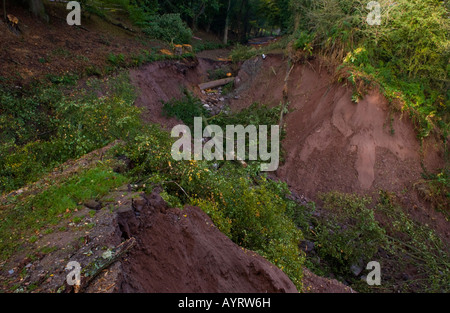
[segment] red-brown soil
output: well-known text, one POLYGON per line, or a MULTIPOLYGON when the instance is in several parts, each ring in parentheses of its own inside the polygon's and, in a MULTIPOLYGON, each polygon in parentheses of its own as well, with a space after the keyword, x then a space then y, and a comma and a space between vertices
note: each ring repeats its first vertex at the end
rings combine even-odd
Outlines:
POLYGON ((355 293, 355 291, 350 287, 344 285, 338 281, 334 279, 330 279, 318 276, 314 274, 306 268, 304 268, 303 273, 303 292, 306 293, 355 293))
MULTIPOLYGON (((285 159, 273 176, 286 182, 294 192, 318 201, 317 195, 321 192, 337 191, 351 193, 367 194, 377 196, 379 189, 395 193, 400 199, 407 210, 420 222, 429 224, 448 240, 450 240, 450 231, 444 215, 430 208, 429 204, 419 197, 415 186, 420 182, 423 171, 421 163, 430 173, 444 167, 444 155, 442 149, 433 138, 425 139, 422 147, 417 138, 416 132, 408 116, 392 111, 386 99, 376 90, 372 90, 357 104, 351 101, 352 92, 350 88, 334 82, 332 74, 325 68, 321 68, 318 60, 296 65, 289 76, 288 89, 289 112, 285 118, 286 136, 282 144, 285 154, 285 159)), ((232 111, 238 111, 256 101, 271 106, 281 104, 287 65, 282 55, 269 55, 264 61, 260 58, 250 60, 244 63, 236 81, 238 98, 229 99, 232 111)))
POLYGON ((207 81, 207 71, 213 69, 217 62, 207 59, 199 58, 195 61, 184 60, 175 62, 167 61, 155 62, 144 66, 140 68, 130 70, 130 76, 132 84, 138 88, 139 92, 138 97, 135 104, 143 110, 142 115, 143 120, 148 123, 156 123, 169 130, 178 125, 183 123, 175 118, 169 118, 164 116, 162 110, 162 102, 166 102, 174 98, 180 98, 183 94, 184 88, 199 94, 198 84, 207 81))
MULTIPOLYGON (((44 79, 48 75, 59 76, 69 73, 82 75, 88 67, 101 73, 104 67, 108 66, 108 55, 121 53, 127 56, 140 53, 143 48, 147 50, 160 44, 146 40, 137 40, 140 33, 132 33, 109 23, 94 15, 82 18, 82 28, 68 25, 66 21, 66 16, 69 11, 65 9, 65 3, 50 3, 46 8, 49 18, 49 23, 33 17, 29 11, 19 6, 7 6, 7 12, 19 18, 19 25, 21 32, 18 36, 10 31, 5 23, 0 18, 0 41, 2 45, 0 49, 0 77, 9 78, 15 85, 24 86, 31 82, 44 79)), ((126 21, 117 16, 116 20, 126 25, 126 21)))
POLYGON ((158 194, 154 193, 144 198, 149 203, 140 208, 140 215, 138 219, 130 212, 121 221, 122 229, 130 229, 130 234, 138 239, 138 247, 131 251, 123 265, 123 280, 120 285, 119 292, 160 292, 183 293, 188 292, 202 293, 206 292, 221 293, 251 293, 297 292, 296 288, 284 273, 275 266, 253 252, 239 247, 216 228, 210 219, 201 209, 194 207, 187 207, 182 210, 176 209, 168 209, 158 194))

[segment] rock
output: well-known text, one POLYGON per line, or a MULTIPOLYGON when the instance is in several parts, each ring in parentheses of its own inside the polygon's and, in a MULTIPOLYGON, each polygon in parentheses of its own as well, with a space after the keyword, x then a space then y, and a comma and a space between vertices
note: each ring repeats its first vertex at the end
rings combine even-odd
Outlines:
POLYGON ((142 211, 144 207, 148 205, 148 201, 144 198, 140 198, 138 199, 132 199, 132 205, 133 209, 137 212, 141 212, 142 211))
POLYGON ((314 252, 315 244, 315 243, 311 241, 305 240, 300 243, 300 249, 306 253, 308 254, 314 252))
POLYGON ((93 200, 89 200, 85 202, 84 203, 84 204, 87 208, 95 210, 100 210, 102 207, 101 203, 97 202, 99 201, 93 200))
POLYGON ((402 279, 406 281, 410 280, 411 278, 407 273, 403 273, 402 275, 402 279))
POLYGON ((359 263, 360 264, 354 264, 350 267, 350 271, 355 275, 353 276, 359 276, 360 274, 363 270, 363 265, 361 260, 359 263))
POLYGON ((160 190, 155 189, 149 196, 145 196, 146 199, 151 207, 157 211, 162 212, 160 213, 165 213, 168 208, 168 206, 165 200, 160 196, 159 191, 160 190))

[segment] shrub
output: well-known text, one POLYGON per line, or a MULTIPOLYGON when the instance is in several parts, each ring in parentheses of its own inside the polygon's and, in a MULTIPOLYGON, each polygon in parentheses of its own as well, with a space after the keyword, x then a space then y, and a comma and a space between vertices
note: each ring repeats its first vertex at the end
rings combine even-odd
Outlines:
POLYGON ((384 232, 375 219, 373 210, 367 207, 371 203, 371 198, 362 198, 356 195, 333 192, 320 196, 324 202, 324 211, 317 221, 315 240, 319 255, 325 259, 333 271, 346 274, 352 265, 369 260, 377 253, 378 249, 385 241, 384 232))
POLYGON ((391 254, 392 258, 398 260, 397 267, 402 268, 409 266, 413 266, 416 271, 415 278, 405 282, 406 287, 410 285, 417 287, 426 292, 449 292, 450 269, 449 256, 450 248, 447 241, 439 236, 428 224, 422 224, 415 221, 409 215, 398 203, 396 196, 384 191, 380 191, 380 199, 375 209, 386 217, 387 222, 385 227, 386 231, 387 242, 385 249, 391 254))
POLYGON ((302 234, 290 217, 296 209, 301 210, 294 202, 286 198, 287 186, 282 183, 273 181, 258 175, 251 163, 246 169, 232 162, 225 162, 218 170, 216 163, 204 161, 174 161, 171 156, 170 149, 174 139, 170 138, 168 133, 161 130, 156 126, 152 126, 147 132, 138 136, 117 153, 125 153, 131 160, 135 166, 132 173, 136 180, 149 187, 148 192, 157 185, 164 187, 164 196, 173 203, 178 203, 173 197, 178 198, 181 204, 195 205, 203 209, 212 219, 217 227, 236 243, 248 249, 256 251, 284 270, 299 288, 301 288, 301 269, 304 259, 299 250, 298 244, 302 237, 302 234))
POLYGON ((174 98, 167 102, 163 102, 163 114, 169 117, 175 117, 183 121, 188 127, 193 127, 194 123, 194 118, 197 117, 207 116, 208 114, 207 110, 203 106, 201 100, 193 95, 186 89, 183 91, 184 95, 181 99, 174 98))
POLYGON ((71 101, 64 97, 60 89, 43 87, 35 89, 37 95, 17 94, 6 91, 2 95, 2 99, 6 99, 4 108, 8 119, 2 118, 5 122, 0 129, 0 137, 3 139, 0 148, 0 190, 4 192, 16 189, 36 180, 44 173, 56 165, 64 162, 71 158, 76 158, 103 146, 116 139, 124 139, 128 136, 132 136, 139 130, 139 111, 134 105, 134 96, 133 89, 128 80, 127 75, 123 73, 108 81, 107 86, 102 86, 108 90, 109 96, 98 98, 94 85, 103 85, 96 78, 86 83, 93 89, 89 92, 81 90, 74 94, 71 101))
POLYGON ((192 32, 182 20, 179 14, 166 14, 162 15, 153 15, 147 18, 147 20, 143 26, 143 32, 149 36, 153 38, 158 39, 165 41, 169 43, 178 44, 186 44, 190 43, 193 35, 192 32))

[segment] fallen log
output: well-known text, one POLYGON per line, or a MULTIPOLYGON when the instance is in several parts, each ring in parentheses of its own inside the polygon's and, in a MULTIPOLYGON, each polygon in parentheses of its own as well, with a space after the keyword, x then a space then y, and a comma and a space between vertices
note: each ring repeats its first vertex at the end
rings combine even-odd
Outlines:
POLYGON ((229 83, 234 81, 235 78, 233 77, 230 77, 222 79, 213 81, 212 81, 205 83, 199 84, 199 88, 202 90, 209 89, 225 85, 229 83))

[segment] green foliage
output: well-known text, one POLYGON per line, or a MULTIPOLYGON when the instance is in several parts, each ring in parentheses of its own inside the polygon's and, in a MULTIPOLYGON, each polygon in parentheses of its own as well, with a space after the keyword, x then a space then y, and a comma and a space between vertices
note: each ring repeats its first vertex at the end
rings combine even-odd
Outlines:
POLYGON ((125 63, 125 56, 121 53, 116 55, 112 53, 111 52, 108 56, 108 62, 115 66, 123 66, 125 63))
POLYGON ((260 53, 259 49, 238 44, 237 44, 230 54, 232 61, 235 62, 244 61, 252 58, 258 55, 260 55, 260 53))
POLYGON ((442 169, 439 173, 435 174, 424 173, 423 176, 424 180, 423 184, 418 184, 416 188, 424 199, 431 202, 435 209, 443 213, 448 217, 450 217, 450 170, 447 166, 447 168, 442 169))
POLYGON ((315 239, 319 255, 324 258, 333 271, 341 273, 348 273, 350 267, 354 264, 359 264, 361 260, 370 261, 377 252, 379 247, 383 245, 385 241, 384 232, 374 217, 374 211, 367 207, 371 203, 371 198, 362 198, 356 195, 333 192, 322 195, 325 210, 318 220, 318 223, 315 230, 316 235, 315 239))
POLYGON ((156 126, 152 126, 147 132, 138 136, 127 144, 123 151, 117 153, 125 153, 132 161, 135 166, 131 172, 136 180, 149 186, 149 191, 158 184, 164 188, 164 197, 177 205, 185 204, 198 206, 210 215, 216 226, 238 244, 244 247, 258 252, 283 269, 291 278, 297 286, 301 286, 301 267, 303 263, 303 259, 298 248, 298 243, 301 238, 301 233, 292 220, 291 216, 295 210, 302 210, 294 202, 286 198, 288 190, 286 185, 280 182, 275 182, 257 174, 252 163, 246 169, 231 162, 227 162, 218 169, 214 162, 200 161, 174 161, 170 153, 171 146, 174 141, 167 133, 160 130, 156 126))
POLYGON ((233 62, 237 62, 244 61, 250 59, 254 57, 260 56, 263 54, 267 54, 274 50, 280 49, 284 49, 287 47, 290 37, 291 36, 285 36, 285 37, 274 42, 268 45, 261 47, 256 47, 248 46, 237 44, 231 52, 230 56, 233 62))
POLYGON ((295 40, 293 46, 296 49, 300 49, 310 52, 308 53, 312 53, 312 43, 315 35, 302 31, 297 35, 295 35, 295 40))
POLYGON ((148 17, 146 21, 142 26, 144 33, 153 38, 158 39, 165 41, 169 43, 178 44, 187 44, 191 42, 192 32, 185 24, 181 19, 179 14, 165 14, 163 15, 153 15, 148 17))
POLYGON ((105 83, 95 79, 88 81, 87 85, 91 90, 81 90, 71 96, 70 101, 58 87, 41 87, 22 94, 6 90, 0 94, 5 115, 1 117, 2 121, 0 131, 2 142, 0 146, 0 190, 4 192, 16 189, 36 180, 44 173, 58 164, 62 163, 71 158, 77 158, 93 150, 102 147, 115 139, 124 139, 139 127, 139 110, 133 105, 135 96, 126 74, 123 73, 105 83), (97 97, 95 88, 102 86, 109 92, 105 97, 97 97))
POLYGON ((214 124, 223 127, 227 125, 242 125, 244 126, 253 125, 257 126, 262 125, 278 125, 278 122, 280 114, 281 106, 277 106, 270 108, 265 105, 260 104, 255 102, 248 107, 243 109, 240 111, 235 113, 229 114, 222 113, 213 117, 208 120, 210 124, 214 124))
POLYGON ((225 48, 227 46, 221 43, 209 41, 203 42, 203 41, 193 45, 194 51, 196 53, 198 53, 207 50, 213 50, 225 48))
POLYGON ((409 282, 405 285, 418 283, 421 289, 427 292, 449 292, 450 271, 449 252, 449 248, 448 242, 443 241, 436 232, 431 229, 429 225, 417 223, 396 203, 397 201, 394 195, 381 191, 380 194, 380 200, 375 210, 383 213, 389 222, 386 227, 386 230, 388 242, 386 248, 396 259, 401 260, 400 265, 411 265, 415 266, 418 272, 419 278, 409 282))
POLYGON ((227 74, 232 70, 228 67, 222 67, 212 70, 208 70, 208 76, 209 80, 217 80, 222 79, 227 77, 227 74))
MULTIPOLYGON (((417 222, 399 205, 396 196, 384 191, 380 191, 379 198, 375 204, 373 209, 368 207, 373 201, 371 197, 361 197, 356 195, 331 192, 320 196, 324 203, 320 213, 311 218, 314 228, 309 239, 315 241, 316 250, 321 260, 320 266, 312 259, 311 265, 315 270, 327 273, 331 272, 345 278, 348 281, 353 281, 352 287, 362 291, 372 291, 367 285, 356 280, 350 270, 350 266, 356 264, 365 264, 373 259, 380 262, 384 268, 384 276, 393 278, 384 278, 383 288, 387 290, 395 290, 400 286, 402 291, 448 292, 448 282, 450 278, 449 245, 428 225, 417 222), (405 281, 399 275, 407 269, 414 269, 414 277, 405 281)), ((308 210, 302 210, 296 214, 302 215, 301 221, 309 221, 308 210)))
POLYGON ((194 117, 200 117, 205 116, 208 114, 202 103, 200 99, 196 97, 190 92, 186 89, 184 91, 184 96, 180 99, 174 98, 167 102, 163 102, 163 112, 166 116, 171 117, 175 117, 183 121, 188 127, 193 127, 194 123, 194 117))

